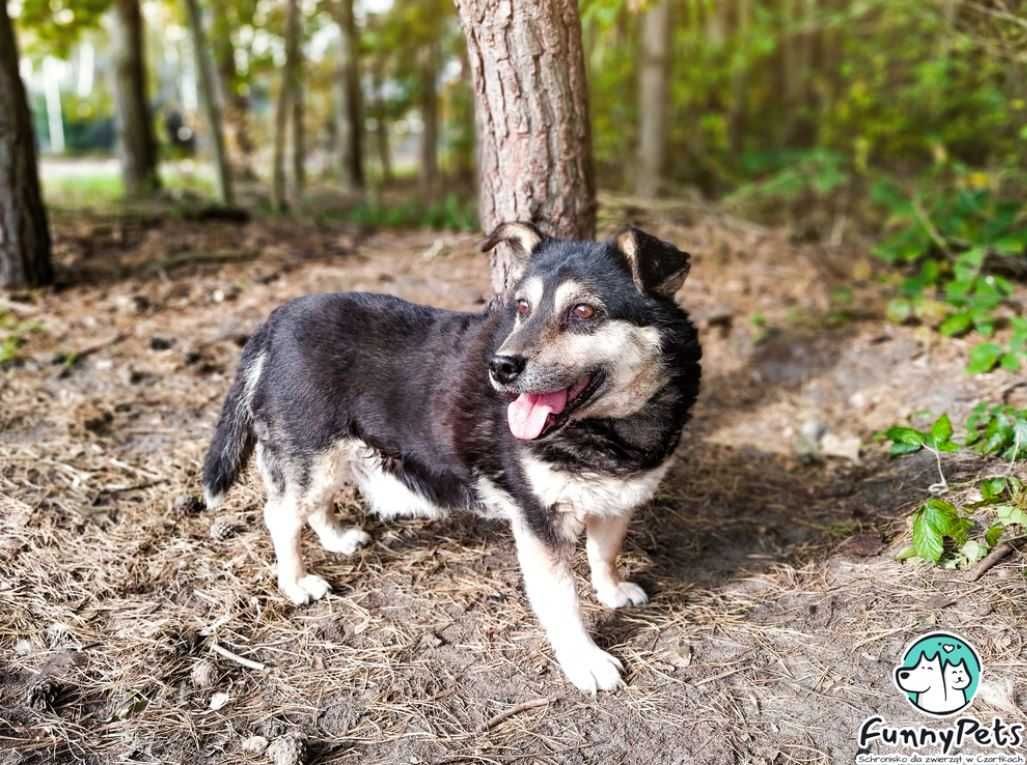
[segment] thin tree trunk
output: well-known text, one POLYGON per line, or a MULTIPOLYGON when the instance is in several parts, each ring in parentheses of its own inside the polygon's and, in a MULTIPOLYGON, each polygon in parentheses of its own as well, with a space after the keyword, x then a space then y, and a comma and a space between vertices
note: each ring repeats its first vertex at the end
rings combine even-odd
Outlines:
POLYGON ((285 165, 285 152, 289 118, 289 106, 290 102, 288 82, 283 75, 276 101, 274 120, 272 159, 272 183, 271 194, 272 208, 279 213, 287 209, 287 179, 285 165))
POLYGON ((337 19, 340 35, 340 54, 337 78, 337 112, 338 162, 343 182, 349 190, 361 190, 365 187, 363 99, 361 89, 361 73, 359 51, 360 39, 353 11, 353 0, 339 0, 337 8, 337 19))
POLYGON ((147 195, 159 190, 158 153, 152 118, 147 98, 143 19, 139 0, 117 0, 114 4, 112 44, 113 48, 113 79, 118 131, 118 140, 122 177, 125 193, 131 197, 147 195))
MULTIPOLYGON (((587 90, 580 24, 576 0, 538 0, 532 3, 513 4, 500 0, 456 0, 472 64, 478 145, 479 217, 486 231, 504 221, 534 221, 549 234, 591 239, 595 232, 596 208, 587 90)), ((497 290, 507 289, 513 255, 506 247, 496 247, 492 261, 492 281, 497 290)))
POLYGON ((375 96, 375 126, 376 146, 383 184, 388 186, 392 181, 392 165, 389 132, 384 95, 384 81, 383 62, 379 59, 375 64, 373 71, 373 85, 375 96))
POLYGON ((223 205, 230 206, 234 204, 231 174, 225 144, 221 112, 214 88, 214 81, 208 51, 208 46, 201 12, 197 0, 184 0, 186 6, 192 38, 199 82, 199 93, 202 106, 205 114, 215 159, 219 196, 223 205))
POLYGON ((51 247, 46 210, 41 197, 32 124, 25 91, 19 72, 19 57, 13 27, 7 12, 6 3, 0 0, 0 288, 19 288, 40 286, 52 283, 51 247))
POLYGON ((439 47, 437 40, 433 39, 422 52, 422 58, 420 78, 420 109, 423 126, 420 145, 420 182, 422 197, 429 198, 436 190, 438 183, 439 101, 437 86, 439 47))
MULTIPOLYGON (((740 66, 732 75, 732 91, 730 111, 730 128, 731 144, 737 156, 744 150, 743 143, 746 129, 747 111, 747 102, 749 90, 749 83, 748 72, 740 66)), ((743 46, 747 44, 751 29, 752 9, 752 0, 737 0, 737 12, 738 16, 736 34, 737 44, 743 46)))
POLYGON ((298 209, 302 204, 305 185, 305 132, 304 123, 305 101, 303 91, 303 67, 302 52, 297 39, 295 54, 296 58, 292 73, 293 77, 291 85, 291 128, 292 150, 292 191, 293 207, 298 209))
POLYGON ((669 90, 671 63, 671 0, 660 0, 650 6, 642 17, 639 89, 639 138, 635 186, 636 194, 645 197, 653 197, 660 193, 664 176, 666 158, 669 90))
POLYGON ((235 59, 235 51, 231 36, 231 24, 226 9, 226 3, 216 2, 211 5, 213 14, 211 33, 215 67, 219 84, 228 151, 234 171, 252 175, 250 160, 254 147, 249 133, 248 118, 248 98, 238 90, 236 82, 238 75, 235 59))
POLYGON ((281 212, 287 208, 287 182, 285 166, 286 141, 293 101, 296 91, 296 71, 298 64, 300 29, 300 9, 298 0, 289 0, 287 11, 285 35, 286 49, 286 57, 276 106, 273 143, 272 207, 281 212))

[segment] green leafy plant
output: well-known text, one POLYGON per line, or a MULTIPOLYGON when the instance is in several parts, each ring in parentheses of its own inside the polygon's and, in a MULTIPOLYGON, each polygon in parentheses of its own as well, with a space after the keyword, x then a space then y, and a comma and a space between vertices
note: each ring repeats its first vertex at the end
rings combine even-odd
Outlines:
POLYGON ((21 320, 12 313, 0 313, 0 367, 13 363, 18 359, 20 350, 25 345, 30 334, 41 331, 42 327, 40 322, 21 320))
POLYGON ((1011 282, 988 266, 996 258, 1027 258, 1027 208, 1019 202, 1001 199, 987 190, 964 187, 952 190, 950 186, 907 194, 889 181, 880 181, 872 187, 871 198, 888 212, 888 227, 892 232, 873 249, 876 257, 912 272, 901 282, 900 293, 888 306, 888 318, 900 323, 915 319, 935 326, 944 336, 962 336, 974 331, 983 339, 971 352, 966 370, 973 374, 987 373, 998 367, 1017 372, 1027 354, 1027 319, 1002 314, 1014 290, 1011 282), (1001 343, 994 339, 998 327, 1007 324, 1011 330, 1008 342, 1001 343))
POLYGON ((990 405, 986 403, 979 403, 973 409, 966 423, 967 435, 964 444, 982 455, 995 455, 1011 462, 1027 457, 1027 409, 1018 409, 1009 405, 990 405))
MULTIPOLYGON (((927 498, 911 517, 911 544, 898 553, 898 560, 917 559, 948 568, 963 568, 981 561, 1002 539, 1010 527, 1027 530, 1027 492, 1022 481, 1011 475, 987 477, 976 484, 981 499, 961 507, 938 496, 927 498)), ((966 422, 967 435, 961 444, 955 440, 950 418, 945 414, 938 417, 927 431, 904 425, 895 425, 880 434, 891 443, 889 452, 894 456, 908 455, 921 450, 931 451, 936 457, 941 482, 931 488, 939 493, 949 488, 942 469, 941 454, 970 449, 981 455, 994 456, 1013 462, 1027 457, 1027 427, 1027 411, 1010 406, 979 403, 972 411, 966 422)))

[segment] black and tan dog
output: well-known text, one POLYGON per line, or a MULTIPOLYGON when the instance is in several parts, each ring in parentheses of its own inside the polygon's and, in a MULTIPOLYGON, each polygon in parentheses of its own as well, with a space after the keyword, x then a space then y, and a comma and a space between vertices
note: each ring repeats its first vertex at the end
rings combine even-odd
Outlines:
POLYGON ((374 512, 383 516, 414 515, 437 517, 457 509, 506 518, 511 524, 528 597, 569 680, 582 691, 610 690, 620 685, 621 662, 595 645, 581 620, 570 561, 577 537, 585 531, 593 587, 600 602, 611 608, 645 603, 645 591, 618 576, 616 561, 632 512, 650 498, 666 472, 698 392, 701 354, 694 326, 672 298, 689 271, 689 255, 634 228, 605 243, 549 239, 528 223, 499 226, 484 245, 486 251, 504 240, 519 254, 513 286, 479 314, 450 312, 379 295, 352 293, 312 295, 278 307, 247 343, 206 458, 203 477, 209 507, 217 506, 254 449, 267 494, 265 517, 277 556, 279 588, 296 605, 323 597, 331 588, 323 578, 306 571, 299 551, 302 525, 308 522, 327 551, 351 554, 369 539, 361 529, 344 527, 333 517, 332 497, 344 482, 355 481, 374 512))

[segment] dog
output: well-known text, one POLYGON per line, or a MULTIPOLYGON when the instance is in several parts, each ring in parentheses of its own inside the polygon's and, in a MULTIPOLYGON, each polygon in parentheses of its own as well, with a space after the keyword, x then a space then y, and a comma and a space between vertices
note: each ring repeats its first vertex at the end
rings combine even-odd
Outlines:
POLYGON ((612 690, 622 685, 620 661, 597 646, 582 623, 571 564, 576 540, 584 530, 593 587, 599 601, 610 609, 646 603, 646 591, 619 575, 616 561, 633 511, 651 499, 671 462, 699 390, 701 349, 693 322, 673 298, 689 271, 690 255, 633 227, 607 241, 572 241, 546 236, 532 224, 519 222, 499 225, 481 247, 486 253, 502 243, 513 253, 510 287, 492 298, 482 313, 460 313, 411 304, 392 296, 358 293, 319 294, 299 298, 278 307, 246 343, 205 460, 203 478, 207 506, 217 507, 253 452, 267 493, 264 517, 274 546, 280 592, 298 606, 328 594, 329 583, 305 569, 300 552, 301 527, 308 522, 326 550, 349 555, 370 540, 362 529, 343 526, 332 514, 332 495, 348 480, 356 483, 372 511, 380 516, 442 517, 454 511, 468 511, 510 522, 527 596, 569 681, 582 691, 612 690))

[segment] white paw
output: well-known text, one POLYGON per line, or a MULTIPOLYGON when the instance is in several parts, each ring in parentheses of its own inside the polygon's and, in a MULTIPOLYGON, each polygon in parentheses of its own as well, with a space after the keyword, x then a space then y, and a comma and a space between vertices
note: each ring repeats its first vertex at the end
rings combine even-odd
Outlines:
POLYGON ((630 605, 641 606, 649 600, 645 591, 635 583, 627 581, 622 581, 612 584, 596 588, 596 595, 599 602, 608 608, 615 609, 630 605))
POLYGON ((370 536, 360 528, 352 527, 345 529, 334 529, 320 538, 322 546, 327 551, 351 556, 356 550, 370 542, 370 536))
POLYGON ((321 599, 331 591, 331 587, 327 581, 318 575, 308 574, 294 581, 279 581, 279 587, 282 593, 295 605, 303 605, 321 599))
POLYGON ((566 652, 557 657, 564 672, 571 683, 583 692, 594 695, 598 690, 611 691, 623 686, 621 674, 624 668, 618 659, 602 650, 593 644, 580 649, 566 652))

